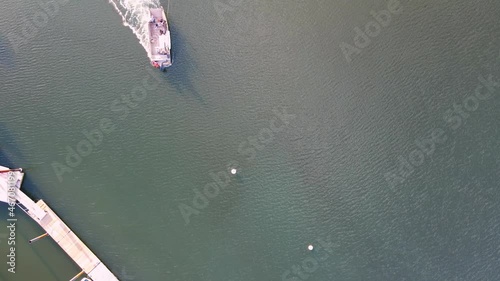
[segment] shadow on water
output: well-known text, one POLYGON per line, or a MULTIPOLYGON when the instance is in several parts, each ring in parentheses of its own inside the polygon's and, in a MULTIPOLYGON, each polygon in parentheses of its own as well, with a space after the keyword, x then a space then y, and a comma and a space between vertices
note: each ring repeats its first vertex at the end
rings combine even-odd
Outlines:
POLYGON ((15 67, 16 66, 15 61, 15 52, 10 43, 7 37, 1 34, 0 35, 0 66, 3 68, 7 69, 11 69, 15 67))
POLYGON ((40 191, 41 189, 33 182, 31 178, 30 173, 37 169, 40 166, 31 164, 26 160, 21 151, 17 146, 15 137, 10 132, 3 124, 0 124, 0 166, 11 168, 24 168, 25 174, 22 186, 22 190, 29 196, 33 199, 41 198, 42 195, 40 191))
POLYGON ((175 26, 175 23, 169 21, 172 40, 172 51, 173 65, 167 70, 166 75, 171 83, 181 95, 190 95, 200 102, 204 102, 202 97, 194 86, 192 74, 195 73, 196 68, 192 53, 194 50, 175 26))

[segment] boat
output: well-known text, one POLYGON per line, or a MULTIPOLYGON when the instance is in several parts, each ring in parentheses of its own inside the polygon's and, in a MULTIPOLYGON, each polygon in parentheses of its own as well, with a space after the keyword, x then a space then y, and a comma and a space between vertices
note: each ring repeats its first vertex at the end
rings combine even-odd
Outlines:
POLYGON ((162 7, 158 8, 154 8, 150 9, 150 19, 148 25, 149 32, 150 52, 151 63, 154 67, 164 71, 171 66, 173 62, 171 54, 171 40, 170 31, 166 15, 162 7))

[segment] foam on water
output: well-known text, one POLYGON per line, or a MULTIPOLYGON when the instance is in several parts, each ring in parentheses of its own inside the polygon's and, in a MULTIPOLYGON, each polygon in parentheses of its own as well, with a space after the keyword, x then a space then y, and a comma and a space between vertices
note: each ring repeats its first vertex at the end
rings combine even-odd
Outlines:
POLYGON ((123 25, 129 27, 136 36, 143 47, 146 51, 149 57, 151 57, 150 51, 150 45, 148 39, 148 22, 150 18, 149 13, 149 8, 155 8, 160 7, 159 0, 109 0, 110 4, 112 4, 122 19, 123 25))

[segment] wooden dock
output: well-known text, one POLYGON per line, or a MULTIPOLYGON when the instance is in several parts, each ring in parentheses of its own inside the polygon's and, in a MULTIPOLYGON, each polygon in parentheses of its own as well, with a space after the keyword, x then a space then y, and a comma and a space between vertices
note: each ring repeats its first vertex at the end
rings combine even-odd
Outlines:
POLYGON ((118 279, 98 258, 77 236, 56 214, 43 200, 35 202, 29 198, 26 194, 21 191, 21 185, 24 174, 20 171, 16 170, 11 173, 7 172, 10 169, 0 166, 0 201, 8 203, 9 195, 8 191, 12 183, 7 180, 11 175, 15 177, 15 196, 18 206, 42 227, 46 232, 83 271, 71 280, 75 280, 79 275, 84 273, 94 281, 118 281, 118 279))

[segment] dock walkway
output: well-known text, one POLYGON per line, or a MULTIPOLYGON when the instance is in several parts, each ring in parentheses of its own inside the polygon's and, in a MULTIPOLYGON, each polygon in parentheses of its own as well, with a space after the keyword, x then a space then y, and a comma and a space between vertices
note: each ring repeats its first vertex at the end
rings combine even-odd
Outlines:
POLYGON ((19 170, 15 170, 10 173, 8 168, 0 166, 0 202, 9 203, 9 185, 14 185, 16 190, 15 195, 17 206, 24 211, 43 228, 46 232, 82 270, 89 277, 94 281, 118 281, 118 279, 99 259, 77 236, 56 214, 43 200, 35 202, 28 197, 25 193, 21 191, 21 184, 24 176, 23 172, 19 170), (11 174, 16 179, 10 183, 8 179, 11 174))

